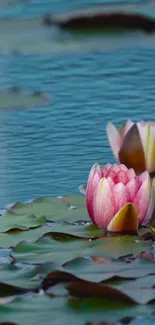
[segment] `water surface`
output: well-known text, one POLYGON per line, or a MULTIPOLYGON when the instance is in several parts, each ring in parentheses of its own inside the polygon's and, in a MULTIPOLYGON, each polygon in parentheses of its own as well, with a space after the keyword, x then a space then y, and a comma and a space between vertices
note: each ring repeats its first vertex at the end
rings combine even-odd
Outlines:
MULTIPOLYGON (((135 120, 143 119, 154 120, 155 116, 155 49, 134 44, 129 49, 125 47, 114 51, 104 52, 94 48, 88 51, 80 51, 72 53, 64 53, 34 56, 17 54, 0 55, 0 90, 13 86, 19 86, 28 90, 39 89, 53 97, 48 105, 37 108, 0 110, 0 178, 1 182, 0 191, 0 207, 12 202, 27 200, 38 196, 49 195, 60 195, 66 193, 77 193, 79 184, 86 182, 90 167, 97 161, 101 164, 114 161, 108 142, 105 129, 107 121, 113 121, 118 126, 129 117, 135 120)), ((33 0, 25 10, 27 14, 35 15, 45 13, 47 9, 56 10, 71 7, 71 2, 63 0, 51 1, 46 1, 44 5, 41 1, 33 0)), ((23 7, 19 6, 10 13, 11 15, 23 14, 23 7)), ((74 6, 79 5, 79 1, 74 1, 74 6)))

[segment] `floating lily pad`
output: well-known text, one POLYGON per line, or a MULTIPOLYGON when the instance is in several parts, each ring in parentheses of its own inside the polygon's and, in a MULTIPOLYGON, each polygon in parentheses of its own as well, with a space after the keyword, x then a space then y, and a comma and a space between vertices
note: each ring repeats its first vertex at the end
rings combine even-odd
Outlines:
POLYGON ((6 233, 0 233, 0 247, 2 248, 6 248, 13 247, 23 240, 33 243, 41 237, 41 236, 49 231, 49 227, 48 226, 44 226, 44 227, 31 228, 31 229, 27 231, 23 231, 15 229, 10 231, 6 233))
POLYGON ((40 239, 34 244, 29 244, 25 242, 22 242, 18 244, 15 248, 15 252, 12 257, 14 257, 16 262, 28 263, 35 264, 48 262, 52 262, 60 264, 62 264, 76 257, 83 256, 84 256, 86 249, 89 245, 89 241, 83 240, 77 240, 66 242, 60 242, 48 237, 44 237, 40 239))
MULTIPOLYGON (((33 289, 37 288, 40 284, 43 278, 44 277, 50 272, 51 272, 57 268, 58 268, 58 266, 52 263, 45 263, 40 266, 32 267, 33 266, 25 267, 24 269, 24 265, 19 268, 18 266, 14 265, 7 265, 9 264, 0 265, 0 282, 5 285, 6 284, 12 286, 28 289, 32 288, 33 289)), ((4 296, 4 291, 3 293, 0 289, 0 297, 4 296)), ((17 293, 12 291, 13 295, 17 293)))
MULTIPOLYGON (((67 34, 60 29, 61 22, 57 16, 51 17, 42 17, 37 19, 29 18, 1 18, 0 23, 0 52, 4 54, 9 53, 30 55, 57 53, 64 53, 81 51, 81 49, 87 51, 98 48, 103 51, 115 50, 122 47, 130 47, 136 44, 147 46, 149 46, 149 41, 154 48, 154 37, 151 36, 151 42, 148 38, 147 35, 141 38, 138 31, 138 33, 132 31, 124 32, 121 27, 121 32, 120 34, 120 27, 114 26, 109 35, 109 29, 105 28, 101 35, 96 36, 96 35, 88 37, 88 32, 85 36, 83 31, 81 35, 76 37, 67 32, 67 34), (38 34, 39 36, 39 43, 38 40, 38 34)), ((99 30, 94 27, 95 34, 99 30)), ((87 30, 89 33, 89 28, 87 30)))
POLYGON ((38 198, 32 201, 32 203, 22 203, 18 202, 12 206, 11 211, 19 215, 30 215, 32 214, 36 216, 36 217, 45 216, 47 220, 52 221, 60 222, 63 221, 67 221, 73 223, 73 222, 81 220, 86 221, 90 221, 90 219, 86 210, 85 206, 85 202, 83 197, 79 195, 80 196, 74 196, 74 195, 69 197, 65 196, 60 198, 46 197, 38 198), (76 201, 76 205, 75 207, 75 203, 76 201))
POLYGON ((85 33, 102 32, 106 32, 109 30, 117 33, 121 31, 130 30, 142 30, 148 33, 154 32, 155 26, 155 21, 153 18, 155 17, 154 8, 152 3, 148 3, 140 4, 135 3, 129 4, 130 3, 122 4, 109 4, 98 5, 88 8, 74 11, 63 14, 57 15, 49 15, 45 17, 44 21, 47 26, 51 26, 55 24, 64 30, 68 30, 72 32, 81 32, 85 33))
POLYGON ((123 317, 130 315, 130 317, 141 314, 145 316, 154 310, 154 305, 141 306, 129 304, 124 302, 115 301, 101 298, 84 298, 75 299, 63 297, 57 297, 49 298, 48 296, 40 295, 41 296, 19 298, 10 303, 5 306, 0 306, 1 321, 12 321, 17 323, 21 325, 36 325, 41 323, 45 325, 49 325, 49 320, 52 320, 52 325, 59 325, 57 324, 65 325, 70 323, 77 325, 86 324, 95 321, 101 319, 109 321, 116 321, 123 317))
POLYGON ((47 105, 50 101, 50 100, 47 95, 39 91, 31 92, 27 92, 17 87, 12 87, 7 90, 1 91, 0 94, 1 101, 0 102, 0 108, 5 109, 20 108, 35 107, 47 105))
POLYGON ((106 238, 94 240, 90 242, 89 240, 67 240, 61 241, 62 237, 58 235, 58 240, 55 240, 47 236, 40 239, 34 244, 28 244, 24 242, 19 243, 15 248, 15 254, 13 254, 16 261, 24 263, 42 263, 51 261, 55 263, 62 264, 77 257, 84 256, 94 256, 111 257, 117 258, 120 256, 128 254, 132 251, 133 253, 138 254, 143 251, 151 248, 151 242, 139 242, 139 246, 135 240, 129 237, 113 238, 106 238))
POLYGON ((37 217, 34 215, 33 214, 28 216, 20 215, 18 215, 11 211, 7 211, 4 215, 0 217, 0 232, 6 232, 11 229, 14 229, 27 230, 31 228, 34 228, 44 224, 46 222, 46 218, 43 216, 37 217))

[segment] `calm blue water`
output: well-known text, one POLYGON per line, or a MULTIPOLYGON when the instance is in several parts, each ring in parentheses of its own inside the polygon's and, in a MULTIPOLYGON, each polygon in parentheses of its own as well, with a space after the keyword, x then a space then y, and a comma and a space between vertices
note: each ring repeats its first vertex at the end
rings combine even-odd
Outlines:
MULTIPOLYGON (((110 52, 103 52, 93 49, 86 52, 62 53, 43 56, 6 55, 0 56, 0 90, 12 86, 21 86, 26 89, 39 89, 48 93, 53 97, 48 106, 35 109, 30 108, 23 110, 0 110, 0 207, 12 202, 27 200, 38 196, 51 195, 60 195, 66 193, 76 193, 80 184, 85 182, 92 164, 97 161, 102 164, 110 161, 115 162, 109 147, 105 129, 107 122, 111 120, 119 126, 127 117, 135 120, 144 119, 155 120, 155 49, 150 49, 134 45, 131 49, 123 48, 110 52)), ((15 15, 37 15, 45 12, 49 9, 54 11, 73 7, 73 2, 68 0, 47 1, 43 6, 42 0, 33 0, 24 10, 22 6, 6 12, 15 15)), ((79 1, 74 1, 75 6, 79 6, 79 1)))

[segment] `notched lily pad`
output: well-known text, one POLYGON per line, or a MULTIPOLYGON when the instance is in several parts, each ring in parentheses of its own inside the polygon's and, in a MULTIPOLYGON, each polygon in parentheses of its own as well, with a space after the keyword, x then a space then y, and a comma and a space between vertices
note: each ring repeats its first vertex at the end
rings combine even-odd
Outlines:
POLYGON ((6 232, 12 229, 28 230, 28 229, 37 227, 41 225, 45 224, 46 220, 47 219, 43 216, 37 217, 34 215, 33 214, 25 216, 23 215, 19 215, 10 210, 5 212, 4 215, 0 216, 0 232, 6 232))
POLYGON ((85 254, 86 250, 89 245, 89 241, 84 239, 71 241, 58 241, 46 236, 46 237, 41 238, 34 244, 32 244, 24 242, 19 243, 15 248, 13 255, 14 258, 16 262, 36 264, 40 263, 39 264, 47 262, 52 262, 60 264, 62 264, 76 257, 78 257, 85 254))
POLYGON ((13 212, 19 215, 28 215, 33 214, 38 217, 43 216, 45 216, 47 220, 52 221, 60 222, 65 221, 71 222, 72 223, 79 220, 88 221, 90 221, 88 214, 85 207, 85 202, 82 196, 81 195, 73 196, 75 195, 67 197, 68 196, 66 196, 58 198, 50 197, 46 197, 38 198, 34 200, 30 203, 22 203, 18 202, 13 205, 11 209, 13 212), (75 206, 76 203, 76 208, 75 206))

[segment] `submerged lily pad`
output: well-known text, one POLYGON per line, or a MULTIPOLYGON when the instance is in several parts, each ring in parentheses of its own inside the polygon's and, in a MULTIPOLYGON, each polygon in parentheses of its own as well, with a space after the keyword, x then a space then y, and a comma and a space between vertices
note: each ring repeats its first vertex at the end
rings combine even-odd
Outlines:
POLYGON ((0 97, 1 99, 0 104, 0 108, 4 109, 13 108, 19 108, 34 107, 43 106, 49 104, 50 100, 47 95, 39 91, 31 92, 27 92, 17 87, 13 87, 6 90, 0 92, 0 97))
MULTIPOLYGON (((26 2, 23 0, 0 0, 0 8, 3 9, 14 6, 21 4, 23 4, 26 2)), ((27 2, 28 0, 25 1, 27 2)))

